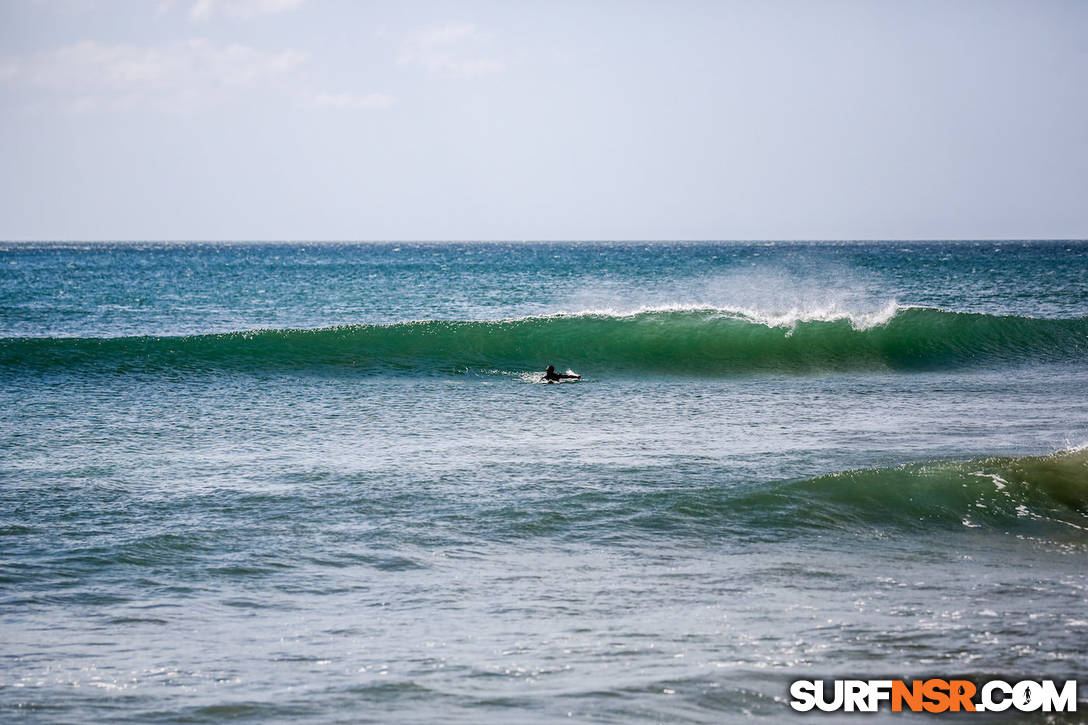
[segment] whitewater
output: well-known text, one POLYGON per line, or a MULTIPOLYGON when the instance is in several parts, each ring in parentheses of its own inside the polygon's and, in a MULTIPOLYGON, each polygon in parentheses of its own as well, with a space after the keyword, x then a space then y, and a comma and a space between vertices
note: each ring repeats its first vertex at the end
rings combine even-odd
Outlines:
POLYGON ((800 717, 787 706, 790 681, 826 677, 1078 679, 1081 707, 1088 707, 1088 566, 1088 243, 1077 241, 366 244, 3 243, 0 255, 0 719, 30 722, 421 722, 775 722, 800 717), (583 375, 576 383, 540 384, 548 364, 583 375))

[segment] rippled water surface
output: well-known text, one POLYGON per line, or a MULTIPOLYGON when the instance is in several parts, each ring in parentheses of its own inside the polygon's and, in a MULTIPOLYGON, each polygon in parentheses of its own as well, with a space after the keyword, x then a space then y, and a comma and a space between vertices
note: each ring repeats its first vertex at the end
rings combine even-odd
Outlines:
POLYGON ((766 721, 789 719, 788 682, 825 676, 1063 678, 1088 683, 1083 657, 1088 641, 1088 245, 1077 242, 951 244, 401 245, 6 245, 0 257, 0 719, 31 722, 403 721, 508 722, 766 721), (575 383, 540 384, 548 363, 584 375, 575 383))

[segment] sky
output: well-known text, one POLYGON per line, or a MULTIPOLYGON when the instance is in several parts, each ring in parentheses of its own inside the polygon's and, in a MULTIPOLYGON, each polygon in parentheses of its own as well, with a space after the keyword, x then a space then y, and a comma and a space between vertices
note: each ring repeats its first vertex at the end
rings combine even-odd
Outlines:
POLYGON ((1088 232, 1088 2, 1032 0, 777 1, 620 1, 146 0, 0 0, 0 240, 644 240, 1085 238, 1088 232))

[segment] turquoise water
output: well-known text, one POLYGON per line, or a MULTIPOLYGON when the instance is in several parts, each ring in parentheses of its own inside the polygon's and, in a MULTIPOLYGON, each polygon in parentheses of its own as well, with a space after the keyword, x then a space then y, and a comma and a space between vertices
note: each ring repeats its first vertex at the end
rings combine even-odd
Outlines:
POLYGON ((6 244, 0 256, 0 718, 27 722, 418 721, 488 722, 775 721, 790 717, 788 683, 797 678, 955 675, 1079 679, 1085 699, 1088 614, 1088 244, 1081 242, 970 243, 183 245, 6 244), (583 374, 576 383, 540 384, 547 363, 583 374))

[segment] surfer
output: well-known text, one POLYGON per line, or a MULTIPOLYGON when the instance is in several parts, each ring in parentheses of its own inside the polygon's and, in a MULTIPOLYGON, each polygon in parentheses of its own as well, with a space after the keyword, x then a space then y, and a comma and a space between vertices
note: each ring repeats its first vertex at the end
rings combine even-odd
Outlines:
POLYGON ((580 379, 581 376, 576 374, 568 374, 556 373, 553 365, 548 365, 544 375, 544 380, 550 383, 559 381, 563 379, 580 379))

